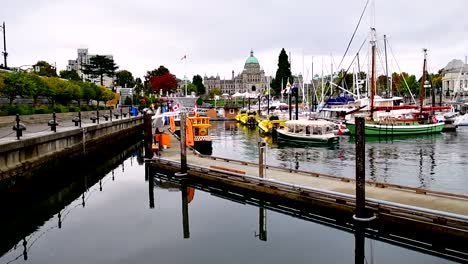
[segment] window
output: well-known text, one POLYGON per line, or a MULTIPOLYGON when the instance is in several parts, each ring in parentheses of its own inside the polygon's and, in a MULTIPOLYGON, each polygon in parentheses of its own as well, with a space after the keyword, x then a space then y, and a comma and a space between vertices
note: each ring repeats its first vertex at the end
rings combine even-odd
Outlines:
POLYGON ((234 109, 230 109, 229 112, 230 114, 234 114, 235 113, 234 109))

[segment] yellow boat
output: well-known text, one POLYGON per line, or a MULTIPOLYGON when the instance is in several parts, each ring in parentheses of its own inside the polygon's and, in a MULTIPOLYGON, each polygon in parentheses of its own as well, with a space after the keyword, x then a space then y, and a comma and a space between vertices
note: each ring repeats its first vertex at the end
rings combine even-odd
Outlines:
POLYGON ((238 113, 235 118, 237 122, 241 122, 242 117, 247 115, 247 110, 245 109, 241 109, 238 113))
POLYGON ((259 127, 261 132, 267 134, 272 133, 274 129, 275 130, 279 128, 284 128, 286 120, 284 119, 280 119, 278 115, 274 114, 270 114, 265 120, 263 120, 260 122, 258 124, 259 127))
POLYGON ((249 110, 246 115, 245 115, 241 117, 241 123, 245 125, 253 127, 258 125, 257 124, 260 122, 259 116, 258 118, 257 112, 253 110, 249 110))
POLYGON ((212 155, 212 141, 211 137, 209 133, 209 129, 211 126, 210 121, 210 117, 201 116, 200 117, 198 113, 194 116, 193 116, 187 118, 191 121, 191 125, 193 134, 193 146, 200 154, 207 155, 212 155))

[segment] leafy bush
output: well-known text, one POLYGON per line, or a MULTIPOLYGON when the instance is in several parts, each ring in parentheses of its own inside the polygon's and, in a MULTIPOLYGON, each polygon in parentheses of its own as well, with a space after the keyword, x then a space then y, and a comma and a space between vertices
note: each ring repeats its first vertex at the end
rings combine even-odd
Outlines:
POLYGON ((68 112, 77 112, 81 109, 78 107, 77 107, 72 106, 68 108, 68 112))

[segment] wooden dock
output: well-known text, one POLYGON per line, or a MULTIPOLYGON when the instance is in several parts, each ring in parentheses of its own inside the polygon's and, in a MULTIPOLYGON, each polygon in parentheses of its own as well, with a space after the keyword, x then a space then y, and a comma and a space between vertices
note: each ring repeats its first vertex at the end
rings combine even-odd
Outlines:
MULTIPOLYGON (((260 172, 258 163, 235 160, 227 158, 200 155, 193 151, 187 151, 187 178, 193 181, 202 181, 221 186, 222 189, 238 188, 266 195, 288 200, 293 204, 301 205, 316 209, 321 212, 337 214, 347 221, 352 220, 356 210, 356 183, 352 176, 348 177, 341 177, 313 172, 289 169, 266 165, 263 170, 264 178, 258 177, 260 172)), ((419 239, 449 249, 468 253, 468 196, 428 190, 398 185, 366 181, 365 192, 366 196, 365 205, 366 212, 376 217, 373 221, 366 223, 367 227, 376 230, 385 228, 396 235, 402 236, 411 235, 411 239, 419 239)), ((180 144, 175 143, 173 147, 162 151, 161 156, 146 160, 147 164, 157 171, 162 172, 170 176, 179 171, 181 167, 180 144)), ((176 138, 171 135, 171 142, 178 142, 176 138)))

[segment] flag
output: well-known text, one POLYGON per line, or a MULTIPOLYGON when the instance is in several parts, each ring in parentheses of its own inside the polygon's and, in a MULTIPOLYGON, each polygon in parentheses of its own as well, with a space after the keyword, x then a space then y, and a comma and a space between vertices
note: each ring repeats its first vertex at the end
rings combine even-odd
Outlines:
POLYGON ((187 58, 187 56, 185 55, 180 59, 183 60, 187 58))
POLYGON ((197 111, 197 105, 195 102, 194 107, 194 117, 196 115, 197 111))
POLYGON ((171 109, 171 111, 175 112, 179 110, 180 108, 180 104, 178 103, 174 105, 173 105, 171 109))
POLYGON ((338 126, 338 130, 337 134, 339 135, 343 135, 343 130, 342 129, 343 127, 341 121, 338 126))

